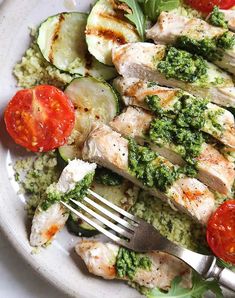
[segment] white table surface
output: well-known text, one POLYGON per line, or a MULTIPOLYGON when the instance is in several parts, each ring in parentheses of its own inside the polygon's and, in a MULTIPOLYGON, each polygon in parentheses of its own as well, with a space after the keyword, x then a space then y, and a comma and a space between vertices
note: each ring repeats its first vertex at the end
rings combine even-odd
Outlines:
POLYGON ((43 279, 27 264, 24 261, 11 245, 4 235, 0 228, 0 297, 3 298, 67 298, 67 296, 60 292, 52 286, 50 285, 43 279))

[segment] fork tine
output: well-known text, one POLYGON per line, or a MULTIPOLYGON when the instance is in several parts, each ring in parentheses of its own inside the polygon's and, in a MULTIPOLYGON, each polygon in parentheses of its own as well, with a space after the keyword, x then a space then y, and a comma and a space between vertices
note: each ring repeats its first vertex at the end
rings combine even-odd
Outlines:
POLYGON ((131 239, 133 234, 132 234, 128 232, 122 228, 114 224, 102 216, 98 214, 94 211, 83 204, 81 202, 70 199, 70 201, 71 201, 85 211, 97 219, 108 227, 112 229, 116 232, 124 236, 129 239, 131 239))
POLYGON ((100 211, 104 214, 117 222, 123 226, 127 228, 132 231, 135 231, 136 227, 133 226, 125 220, 114 214, 108 210, 104 208, 89 198, 88 197, 84 197, 83 200, 100 211))
POLYGON ((137 223, 141 223, 140 222, 136 217, 129 213, 119 207, 115 205, 109 201, 105 199, 96 193, 89 189, 88 188, 88 192, 97 199, 114 210, 121 214, 127 218, 131 219, 132 220, 137 223))
POLYGON ((68 209, 78 216, 80 218, 99 231, 105 235, 112 240, 124 246, 126 246, 125 241, 119 237, 110 232, 101 226, 90 219, 86 216, 75 209, 66 203, 62 201, 61 200, 61 204, 62 204, 68 209))

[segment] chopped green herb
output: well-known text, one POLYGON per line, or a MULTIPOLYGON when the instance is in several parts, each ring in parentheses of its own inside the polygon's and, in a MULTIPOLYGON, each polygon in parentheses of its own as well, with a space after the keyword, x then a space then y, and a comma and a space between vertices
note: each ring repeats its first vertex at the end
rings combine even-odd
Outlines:
POLYGON ((113 172, 112 171, 105 168, 100 168, 96 170, 95 177, 96 182, 97 182, 104 185, 109 186, 114 186, 122 184, 123 180, 123 178, 117 174, 113 172))
POLYGON ((211 61, 220 60, 223 56, 223 50, 232 49, 235 44, 235 35, 232 33, 228 31, 227 31, 220 36, 215 38, 206 38, 199 40, 194 39, 187 36, 182 36, 178 37, 176 42, 176 46, 184 50, 191 52, 191 53, 200 55, 211 61))
POLYGON ((225 112, 221 109, 217 109, 219 110, 212 110, 206 113, 206 120, 208 127, 210 124, 211 130, 212 128, 214 132, 218 132, 220 134, 222 131, 223 133, 223 127, 220 123, 219 118, 225 112))
POLYGON ((179 178, 182 173, 178 167, 171 165, 173 166, 167 164, 164 159, 158 157, 157 153, 154 152, 147 147, 138 145, 133 139, 129 139, 129 168, 132 173, 139 179, 143 182, 143 184, 149 187, 155 187, 160 190, 164 192, 170 186, 179 178))
POLYGON ((216 6, 214 6, 212 13, 211 13, 209 18, 208 21, 211 24, 215 26, 220 27, 227 29, 228 29, 228 23, 225 19, 225 16, 223 12, 219 11, 219 8, 216 6))
POLYGON ((146 95, 145 101, 148 106, 155 114, 160 115, 164 113, 163 109, 162 109, 160 101, 161 101, 160 97, 157 95, 148 95, 147 97, 146 95))
POLYGON ((81 199, 87 194, 87 190, 92 182, 93 181, 94 173, 88 173, 82 180, 78 182, 72 190, 66 193, 62 193, 58 191, 56 187, 56 183, 51 184, 47 189, 46 191, 47 195, 46 199, 42 202, 40 206, 43 210, 47 210, 50 206, 56 202, 60 202, 62 199, 65 203, 66 202, 70 199, 81 199))
POLYGON ((233 32, 226 31, 224 34, 217 39, 217 46, 220 48, 225 50, 232 49, 235 44, 235 34, 231 33, 233 32))
POLYGON ((117 274, 119 278, 128 278, 131 280, 133 279, 139 267, 140 268, 149 271, 151 270, 151 261, 148 257, 130 250, 124 248, 120 248, 118 254, 116 262, 116 266, 117 274))
POLYGON ((181 127, 190 127, 197 130, 202 129, 205 123, 205 111, 207 108, 208 100, 204 99, 197 98, 196 100, 192 97, 187 95, 183 95, 179 100, 181 107, 178 103, 177 108, 177 115, 178 113, 176 120, 177 125, 181 127))
MULTIPOLYGON (((158 116, 162 118, 156 118, 151 122, 147 137, 153 142, 159 146, 171 143, 175 144, 178 148, 175 148, 190 165, 196 166, 196 158, 201 154, 202 145, 205 140, 202 133, 199 130, 205 125, 205 111, 207 107, 208 101, 204 99, 198 99, 196 100, 190 96, 186 95, 182 95, 176 103, 177 107, 172 111, 163 111, 160 105, 160 98, 154 95, 146 97, 146 102, 151 110, 158 116)), ((185 173, 191 173, 190 176, 195 175, 196 171, 192 171, 192 168, 187 168, 185 173)))
POLYGON ((185 50, 195 54, 198 54, 202 56, 207 57, 207 59, 212 61, 221 59, 223 55, 218 49, 217 45, 215 40, 210 38, 205 38, 201 40, 199 40, 193 39, 187 36, 180 36, 179 38, 178 36, 176 43, 176 47, 178 47, 185 50))
POLYGON ((181 128, 175 124, 174 120, 166 118, 162 118, 160 119, 154 119, 151 123, 149 133, 148 133, 150 140, 159 146, 166 144, 173 143, 178 146, 178 150, 181 155, 185 160, 187 162, 192 165, 197 165, 196 158, 200 155, 202 148, 202 144, 204 143, 204 139, 202 133, 198 131, 192 131, 186 128, 181 128))
POLYGON ((165 58, 161 61, 157 63, 157 68, 161 73, 165 75, 167 79, 174 78, 182 81, 191 83, 195 82, 200 81, 207 78, 207 65, 205 60, 201 57, 195 54, 191 54, 183 50, 179 50, 171 46, 166 52, 165 58))

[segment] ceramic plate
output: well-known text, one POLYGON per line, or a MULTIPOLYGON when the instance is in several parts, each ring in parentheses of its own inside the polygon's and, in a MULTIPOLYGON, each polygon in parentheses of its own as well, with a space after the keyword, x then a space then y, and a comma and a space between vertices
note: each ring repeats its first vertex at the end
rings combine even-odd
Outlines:
MULTIPOLYGON (((5 106, 16 90, 16 82, 12 74, 12 69, 15 63, 20 59, 30 43, 29 32, 29 27, 35 27, 43 20, 49 16, 61 12, 71 10, 73 1, 53 0, 10 0, 12 1, 5 0, 0 7, 0 96, 0 112, 1 118, 0 131, 0 224, 3 230, 16 248, 25 259, 29 263, 48 280, 67 294, 82 298, 102 298, 106 297, 113 298, 135 298, 140 297, 138 293, 121 282, 108 282, 98 278, 93 277, 87 273, 86 268, 74 252, 74 246, 79 239, 67 233, 66 229, 60 234, 50 247, 42 250, 38 253, 33 253, 28 241, 27 219, 25 209, 25 197, 17 195, 17 185, 14 181, 13 176, 12 161, 25 155, 25 151, 13 143, 11 139, 7 136, 2 118, 3 111, 5 106)), ((88 11, 92 1, 84 0, 79 0, 76 8, 80 11, 88 11)))

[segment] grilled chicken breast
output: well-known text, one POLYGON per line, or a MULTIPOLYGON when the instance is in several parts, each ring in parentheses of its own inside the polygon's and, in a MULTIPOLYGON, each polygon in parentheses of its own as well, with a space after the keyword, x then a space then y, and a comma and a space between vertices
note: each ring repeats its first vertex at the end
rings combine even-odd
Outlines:
POLYGON ((231 77, 227 73, 222 71, 214 65, 205 61, 207 68, 207 78, 201 82, 197 82, 191 83, 176 79, 171 78, 167 79, 165 75, 160 72, 157 67, 159 63, 164 59, 166 51, 166 45, 156 45, 149 43, 136 42, 138 43, 130 43, 114 48, 112 54, 113 62, 119 74, 126 78, 139 78, 139 79, 157 82, 161 85, 172 87, 180 88, 196 96, 208 99, 213 102, 223 106, 235 106, 235 88, 231 77))
MULTIPOLYGON (((151 269, 149 270, 139 268, 136 273, 132 281, 140 285, 149 288, 153 288, 157 287, 165 290, 169 289, 172 281, 177 276, 181 276, 182 280, 181 285, 187 288, 191 288, 191 271, 187 265, 178 259, 165 253, 159 252, 150 252, 143 255, 146 256, 151 260, 151 269)), ((82 258, 86 265, 89 272, 93 274, 104 278, 105 279, 113 279, 118 278, 116 270, 116 264, 119 248, 117 245, 109 243, 104 243, 97 241, 83 240, 77 244, 75 249, 78 255, 82 258)), ((129 280, 126 276, 123 280, 129 280)))
MULTIPOLYGON (((32 223, 30 238, 30 244, 33 246, 41 246, 47 243, 52 240, 55 236, 64 226, 68 218, 68 213, 65 207, 58 202, 52 204, 45 210, 43 209, 41 204, 37 207, 32 223)), ((94 172, 96 165, 94 164, 90 164, 81 160, 74 160, 69 162, 69 163, 64 169, 61 175, 57 184, 53 188, 55 192, 66 193, 74 189, 79 182, 89 173, 94 172)))
MULTIPOLYGON (((155 43, 161 43, 175 45, 180 37, 184 36, 193 40, 200 41, 206 38, 212 39, 217 38, 223 35, 227 30, 223 28, 213 26, 209 24, 203 20, 198 18, 191 18, 173 13, 162 12, 159 17, 157 22, 151 29, 147 30, 147 38, 153 39, 155 43)), ((226 70, 227 70, 233 74, 235 74, 235 46, 230 49, 223 49, 219 48, 218 53, 221 58, 217 59, 213 59, 213 63, 226 70)), ((189 47, 194 51, 196 47, 189 47)), ((209 55, 204 55, 205 59, 207 59, 209 55)), ((235 33, 229 32, 232 37, 235 33)))
MULTIPOLYGON (((142 144, 148 142, 153 150, 166 158, 173 163, 181 166, 185 164, 179 150, 177 150, 177 145, 170 143, 163 142, 163 146, 158 146, 151 142, 147 135, 151 122, 155 117, 143 109, 130 106, 122 113, 110 122, 110 126, 116 131, 125 136, 129 136, 135 138, 138 143, 142 144)), ((228 161, 224 156, 211 145, 204 143, 200 154, 197 159, 198 179, 208 186, 217 191, 224 194, 229 195, 235 178, 235 172, 233 163, 228 161)))
MULTIPOLYGON (((160 105, 163 110, 172 110, 179 99, 179 91, 181 95, 183 93, 179 89, 175 89, 164 87, 160 87, 155 83, 141 80, 134 78, 129 78, 117 77, 113 83, 115 88, 121 95, 124 102, 126 106, 132 105, 141 107, 148 110, 149 106, 145 103, 146 96, 153 95, 157 95, 160 99, 160 105)), ((202 131, 211 135, 227 146, 235 149, 235 126, 234 117, 231 112, 216 105, 208 102, 205 112, 205 123, 202 129, 202 131), (211 115, 218 115, 214 117, 212 122, 211 120, 211 115)), ((189 95, 189 94, 185 92, 185 95, 189 95)), ((196 96, 194 100, 197 100, 196 96)))
MULTIPOLYGON (((203 224, 205 224, 214 210, 214 196, 205 185, 196 179, 183 176, 172 184, 164 193, 155 188, 149 188, 143 185, 141 181, 137 179, 133 173, 129 170, 128 163, 128 140, 124 138, 119 134, 106 125, 98 124, 93 127, 84 145, 83 152, 83 158, 88 161, 95 162, 118 173, 131 181, 135 184, 149 191, 153 195, 158 197, 168 202, 173 208, 175 207, 190 215, 193 218, 203 224)), ((166 163, 171 168, 175 167, 171 163, 162 157, 160 156, 156 158, 156 162, 166 163)))

